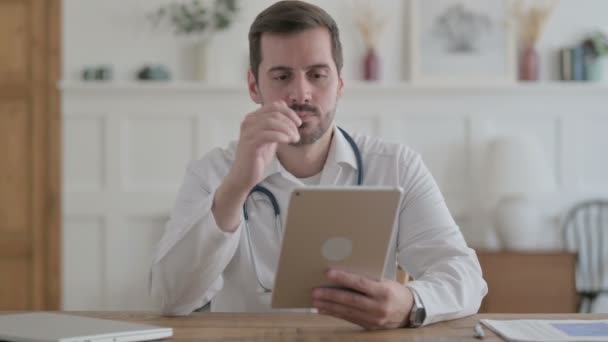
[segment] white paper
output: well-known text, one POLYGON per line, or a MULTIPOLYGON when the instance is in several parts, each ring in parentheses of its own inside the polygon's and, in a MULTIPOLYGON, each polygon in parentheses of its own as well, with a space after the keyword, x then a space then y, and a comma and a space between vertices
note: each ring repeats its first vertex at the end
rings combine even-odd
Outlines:
POLYGON ((531 341, 564 342, 575 341, 579 342, 608 341, 608 320, 495 320, 481 319, 481 323, 508 341, 526 342, 531 341))

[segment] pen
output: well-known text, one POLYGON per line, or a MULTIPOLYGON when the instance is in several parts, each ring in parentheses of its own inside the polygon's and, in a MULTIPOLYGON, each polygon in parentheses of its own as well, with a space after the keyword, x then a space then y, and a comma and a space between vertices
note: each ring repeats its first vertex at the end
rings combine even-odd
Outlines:
POLYGON ((474 337, 479 339, 483 339, 485 335, 482 327, 481 323, 477 323, 474 328, 474 337))

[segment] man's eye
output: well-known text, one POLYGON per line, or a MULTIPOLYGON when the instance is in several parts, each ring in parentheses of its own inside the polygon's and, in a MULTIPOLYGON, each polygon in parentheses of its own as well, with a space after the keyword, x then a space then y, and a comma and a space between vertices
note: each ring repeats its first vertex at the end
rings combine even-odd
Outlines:
POLYGON ((279 75, 272 78, 275 80, 283 81, 288 79, 288 75, 279 75))

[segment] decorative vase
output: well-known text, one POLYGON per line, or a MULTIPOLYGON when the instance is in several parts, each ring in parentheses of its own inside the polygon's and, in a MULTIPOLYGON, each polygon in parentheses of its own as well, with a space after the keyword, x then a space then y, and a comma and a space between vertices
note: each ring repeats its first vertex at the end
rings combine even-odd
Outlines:
POLYGON ((538 248, 542 219, 539 211, 534 202, 524 197, 512 197, 501 199, 498 203, 494 213, 495 227, 497 236, 503 249, 510 250, 535 250, 538 248))
POLYGON ((208 39, 204 39, 197 43, 195 47, 195 59, 194 57, 195 64, 194 68, 196 75, 196 80, 201 81, 209 81, 210 75, 209 64, 210 58, 209 60, 210 40, 208 39))
POLYGON ((373 47, 369 47, 365 56, 364 60, 363 73, 365 81, 375 81, 379 79, 380 63, 378 55, 373 47))
POLYGON ((520 62, 520 66, 519 79, 522 81, 539 81, 539 57, 536 48, 532 45, 524 48, 522 52, 520 62))
POLYGON ((602 57, 600 58, 595 58, 588 61, 585 66, 586 70, 587 80, 591 82, 608 83, 608 57, 602 57))

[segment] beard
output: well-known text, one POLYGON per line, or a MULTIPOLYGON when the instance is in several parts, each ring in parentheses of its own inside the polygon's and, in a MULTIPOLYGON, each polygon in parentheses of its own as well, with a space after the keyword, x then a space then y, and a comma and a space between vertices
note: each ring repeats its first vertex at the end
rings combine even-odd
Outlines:
POLYGON ((327 112, 323 115, 317 107, 309 104, 292 104, 288 106, 296 112, 301 111, 305 111, 318 118, 318 123, 310 122, 303 122, 301 126, 298 129, 300 136, 300 140, 294 143, 290 143, 291 146, 299 146, 312 144, 319 140, 327 131, 330 127, 335 115, 336 108, 335 107, 327 112))

